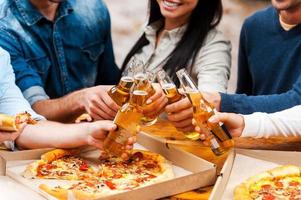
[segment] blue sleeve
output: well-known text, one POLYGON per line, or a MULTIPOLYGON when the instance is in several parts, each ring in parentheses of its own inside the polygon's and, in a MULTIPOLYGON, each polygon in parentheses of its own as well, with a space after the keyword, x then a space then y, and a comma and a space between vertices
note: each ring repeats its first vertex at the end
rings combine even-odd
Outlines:
POLYGON ((34 119, 45 119, 41 116, 36 114, 31 108, 29 104, 24 98, 20 90, 15 84, 15 75, 11 66, 10 61, 9 55, 7 52, 0 48, 0 113, 2 113, 14 116, 15 115, 26 111, 30 113, 34 119))
POLYGON ((0 46, 7 51, 10 55, 11 59, 11 63, 13 67, 15 73, 16 79, 16 83, 21 90, 28 101, 32 104, 38 100, 47 99, 49 98, 45 92, 43 88, 43 84, 41 78, 34 69, 30 67, 25 58, 22 52, 22 49, 18 41, 20 39, 16 38, 2 27, 0 27, 0 46))
POLYGON ((279 111, 290 108, 297 105, 301 105, 301 75, 290 90, 284 93, 278 94, 269 95, 249 96, 245 94, 235 94, 231 95, 227 94, 221 94, 221 112, 231 112, 245 114, 249 114, 255 112, 262 112, 271 113, 279 111))
POLYGON ((237 78, 238 76, 236 93, 241 94, 248 94, 248 95, 252 94, 252 80, 251 75, 249 70, 248 59, 247 54, 248 56, 247 49, 248 45, 247 44, 247 33, 246 29, 247 25, 247 22, 245 22, 241 29, 239 46, 238 63, 238 71, 237 78))
POLYGON ((97 84, 108 85, 113 85, 117 84, 120 78, 121 74, 121 72, 117 65, 116 66, 115 59, 113 49, 111 34, 111 27, 110 16, 108 11, 106 8, 107 16, 106 20, 107 22, 107 29, 106 27, 107 32, 104 44, 105 44, 104 51, 99 60, 99 68, 100 72, 97 78, 97 84))

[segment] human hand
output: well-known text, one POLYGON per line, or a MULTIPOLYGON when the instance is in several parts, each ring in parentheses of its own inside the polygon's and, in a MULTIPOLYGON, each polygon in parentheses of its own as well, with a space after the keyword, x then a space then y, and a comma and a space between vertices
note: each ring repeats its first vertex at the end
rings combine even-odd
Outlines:
MULTIPOLYGON (((208 119, 208 122, 212 124, 217 124, 221 122, 222 122, 233 137, 240 137, 244 129, 245 125, 243 116, 237 114, 231 113, 223 113, 217 112, 217 113, 208 119)), ((201 133, 200 138, 202 140, 207 140, 205 139, 209 136, 206 134, 202 133, 200 127, 196 126, 195 129, 197 131, 201 133)), ((196 124, 194 120, 192 124, 196 124)))
MULTIPOLYGON (((102 121, 98 121, 90 123, 89 124, 90 128, 89 133, 86 138, 87 145, 93 146, 101 150, 103 150, 103 143, 107 136, 107 135, 110 131, 114 131, 117 127, 112 121, 104 120, 100 120, 102 121)), ((136 136, 135 138, 134 136, 129 138, 126 145, 125 146, 125 151, 122 155, 121 157, 126 158, 127 158, 129 154, 129 149, 130 151, 133 147, 133 145, 136 141, 136 136)))
MULTIPOLYGON (((0 131, 0 143, 1 143, 5 141, 12 141, 16 140, 23 131, 27 124, 25 123, 21 123, 23 124, 18 125, 18 130, 14 132, 10 132, 0 131)), ((0 126, 2 125, 2 121, 0 119, 0 126)))
POLYGON ((111 98, 107 93, 112 86, 96 86, 94 87, 93 87, 81 90, 81 95, 80 102, 85 111, 95 120, 103 120, 114 119, 115 116, 119 108, 119 107, 111 98))
POLYGON ((221 105, 221 96, 218 92, 212 93, 206 92, 202 92, 203 97, 211 104, 215 107, 217 111, 220 111, 221 107, 220 109, 221 105))
POLYGON ((155 94, 150 97, 146 102, 146 106, 143 107, 143 114, 146 116, 151 117, 155 117, 159 115, 164 109, 165 106, 168 102, 168 100, 162 90, 161 86, 157 83, 153 84, 152 85, 155 90, 155 94))
POLYGON ((168 115, 168 120, 179 130, 185 132, 192 131, 194 130, 194 126, 192 124, 193 114, 193 110, 192 105, 187 97, 179 101, 169 105, 165 107, 165 110, 168 115))

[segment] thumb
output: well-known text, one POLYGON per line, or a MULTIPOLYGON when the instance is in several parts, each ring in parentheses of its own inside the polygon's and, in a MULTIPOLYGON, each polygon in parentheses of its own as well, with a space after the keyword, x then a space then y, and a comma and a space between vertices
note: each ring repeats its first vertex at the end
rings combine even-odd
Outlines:
POLYGON ((224 123, 228 121, 229 117, 227 113, 223 113, 217 112, 215 115, 211 116, 208 120, 208 122, 215 124, 220 123, 218 122, 222 122, 224 123))
POLYGON ((101 121, 93 122, 97 124, 97 128, 103 131, 112 131, 116 129, 117 127, 118 126, 111 121, 109 120, 99 120, 101 121))

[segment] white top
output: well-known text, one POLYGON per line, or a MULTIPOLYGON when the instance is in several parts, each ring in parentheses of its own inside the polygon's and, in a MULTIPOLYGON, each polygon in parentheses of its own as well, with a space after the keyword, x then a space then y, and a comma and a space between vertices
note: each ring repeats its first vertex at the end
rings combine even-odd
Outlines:
MULTIPOLYGON (((226 92, 230 74, 231 60, 231 45, 229 40, 226 40, 221 32, 214 29, 208 33, 203 45, 197 55, 194 65, 187 68, 187 70, 198 86, 201 91, 211 91, 226 92)), ((187 27, 187 25, 168 31, 164 30, 157 46, 156 45, 156 39, 158 30, 162 27, 162 21, 158 21, 146 27, 144 31, 149 44, 145 46, 139 51, 135 55, 136 58, 149 65, 148 69, 146 69, 155 73, 161 69, 176 46, 182 37, 187 27)), ((167 73, 176 73, 171 68, 167 73)))
POLYGON ((264 113, 255 113, 248 115, 243 115, 245 122, 245 127, 241 136, 242 137, 252 137, 259 138, 266 137, 264 138, 275 136, 282 136, 286 137, 293 136, 301 136, 301 105, 288 109, 278 112, 270 114, 264 113))

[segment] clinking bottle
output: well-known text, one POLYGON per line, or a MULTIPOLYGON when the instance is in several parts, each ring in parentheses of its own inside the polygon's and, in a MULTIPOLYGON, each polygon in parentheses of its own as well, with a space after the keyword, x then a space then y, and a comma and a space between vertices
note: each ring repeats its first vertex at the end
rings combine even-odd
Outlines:
POLYGON ((130 99, 128 103, 124 104, 119 110, 115 117, 114 122, 117 126, 116 130, 110 132, 104 142, 104 148, 106 152, 112 155, 117 156, 121 156, 122 153, 125 152, 125 147, 129 138, 136 135, 137 133, 143 116, 142 111, 142 107, 145 103, 147 99, 147 91, 137 89, 137 87, 134 87, 130 95, 130 99))
POLYGON ((182 87, 185 93, 188 97, 193 107, 193 117, 203 133, 207 133, 209 136, 209 143, 210 141, 212 151, 217 155, 220 155, 230 148, 234 147, 234 142, 230 134, 227 130, 222 123, 218 124, 213 124, 208 122, 208 119, 215 114, 215 110, 214 106, 204 99, 202 95, 199 91, 192 79, 188 74, 185 69, 181 69, 176 73, 180 81, 182 87))

